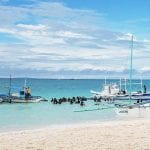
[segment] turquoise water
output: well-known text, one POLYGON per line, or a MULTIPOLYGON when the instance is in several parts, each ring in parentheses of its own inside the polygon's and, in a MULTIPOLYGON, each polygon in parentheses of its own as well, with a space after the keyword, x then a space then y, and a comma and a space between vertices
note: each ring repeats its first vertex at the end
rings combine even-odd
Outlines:
MULTIPOLYGON (((30 128, 47 126, 68 124, 81 123, 94 121, 106 121, 117 120, 122 119, 116 113, 115 109, 108 109, 96 111, 78 112, 73 111, 81 110, 99 108, 105 108, 106 106, 102 104, 98 106, 99 105, 94 105, 94 101, 87 101, 85 107, 81 107, 80 105, 76 104, 70 105, 69 103, 65 103, 60 105, 54 105, 50 102, 44 102, 33 104, 0 104, 0 131, 5 131, 23 129, 30 129, 30 128)), ((31 87, 32 95, 39 95, 44 97, 50 100, 50 98, 55 97, 59 98, 60 97, 84 96, 91 97, 90 90, 100 90, 105 80, 61 80, 39 79, 27 79, 27 85, 31 87)), ((7 88, 9 81, 8 79, 0 79, 0 93, 9 93, 7 88)), ((12 84, 20 88, 24 83, 24 79, 12 79, 12 84)), ((144 80, 143 83, 150 87, 150 83, 149 80, 144 80)), ((120 80, 109 80, 109 82, 117 82, 120 80)), ((139 86, 134 86, 134 90, 138 90, 139 86)))

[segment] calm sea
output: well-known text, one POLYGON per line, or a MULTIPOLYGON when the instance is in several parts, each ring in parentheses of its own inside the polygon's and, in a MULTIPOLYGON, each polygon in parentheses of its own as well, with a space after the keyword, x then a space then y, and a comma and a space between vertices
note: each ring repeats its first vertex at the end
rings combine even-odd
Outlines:
MULTIPOLYGON (((44 102, 33 104, 0 104, 0 131, 7 131, 25 129, 37 128, 41 127, 57 125, 64 125, 69 124, 82 123, 93 122, 118 120, 124 118, 121 116, 119 116, 114 108, 96 111, 74 112, 80 110, 101 108, 105 108, 107 106, 102 104, 98 106, 92 101, 87 101, 85 107, 81 107, 80 105, 76 104, 71 105, 67 103, 59 105, 54 105, 50 102, 44 102)), ((38 95, 44 97, 49 100, 53 97, 59 98, 62 97, 83 96, 90 97, 91 95, 90 90, 100 91, 105 81, 101 79, 95 79, 65 80, 43 79, 27 79, 27 86, 30 86, 31 88, 32 95, 38 95)), ((9 79, 0 79, 0 93, 8 93, 9 79)), ((12 79, 12 85, 14 88, 14 92, 24 85, 24 79, 12 79)), ((143 84, 147 85, 147 90, 150 91, 150 80, 143 80, 143 84)), ((140 90, 140 85, 135 85, 133 88, 135 91, 140 90)), ((111 83, 115 82, 119 83, 119 80, 108 80, 107 82, 111 83)), ((143 117, 140 112, 134 117, 143 117)), ((140 82, 140 80, 135 80, 132 82, 140 82)))

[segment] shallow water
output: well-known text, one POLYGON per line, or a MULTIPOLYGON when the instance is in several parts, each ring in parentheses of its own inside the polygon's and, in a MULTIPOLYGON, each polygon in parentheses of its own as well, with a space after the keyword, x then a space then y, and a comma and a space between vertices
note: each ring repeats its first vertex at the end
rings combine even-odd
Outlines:
MULTIPOLYGON (((106 108, 112 105, 104 104, 97 105, 92 101, 87 101, 85 107, 82 107, 77 104, 70 105, 69 103, 58 105, 54 105, 50 102, 44 102, 33 104, 0 104, 0 131, 7 131, 19 129, 28 129, 36 127, 37 128, 45 126, 59 125, 68 124, 83 123, 99 121, 107 121, 118 120, 131 117, 131 118, 135 117, 133 118, 149 117, 150 112, 148 108, 144 110, 144 113, 138 109, 130 112, 124 116, 119 115, 116 113, 116 109, 112 108, 99 110, 95 111, 90 111, 76 112, 74 111, 81 110, 88 110, 100 108, 106 108)), ((55 97, 59 98, 60 97, 84 96, 91 97, 90 90, 100 90, 104 84, 104 80, 59 80, 37 79, 27 79, 27 83, 31 88, 33 95, 39 95, 44 97, 50 100, 50 98, 55 97)), ((8 91, 7 87, 9 82, 9 79, 0 79, 0 83, 1 87, 0 89, 0 93, 7 93, 8 91)), ((12 84, 18 87, 22 87, 24 83, 24 79, 12 79, 12 84)), ((149 87, 149 80, 142 81, 149 87)), ((117 82, 120 80, 109 80, 109 82, 117 82)), ((139 90, 139 86, 134 86, 134 89, 139 90)))

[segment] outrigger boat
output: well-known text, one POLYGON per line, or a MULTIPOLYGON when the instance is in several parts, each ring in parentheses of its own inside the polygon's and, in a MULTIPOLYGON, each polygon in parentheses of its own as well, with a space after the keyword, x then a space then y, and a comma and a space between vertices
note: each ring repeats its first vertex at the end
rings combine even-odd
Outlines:
POLYGON ((41 98, 43 97, 37 96, 31 96, 30 98, 26 99, 25 97, 21 97, 11 96, 10 98, 10 102, 13 103, 35 103, 45 100, 45 99, 41 98))
POLYGON ((106 84, 106 81, 104 87, 103 85, 103 90, 101 92, 93 91, 94 90, 89 91, 93 94, 93 97, 104 99, 109 99, 107 98, 111 99, 115 98, 117 94, 118 94, 120 89, 118 88, 117 84, 106 84))
MULTIPOLYGON (((126 87, 126 82, 125 85, 125 90, 121 90, 121 85, 120 87, 116 84, 106 84, 106 80, 105 78, 105 83, 103 87, 103 90, 100 92, 95 91, 91 90, 90 92, 93 94, 92 99, 96 97, 96 98, 100 98, 105 100, 105 98, 108 98, 109 101, 110 99, 109 98, 113 98, 114 101, 112 103, 106 102, 100 104, 102 104, 101 107, 91 109, 77 110, 73 112, 80 112, 95 111, 99 111, 109 109, 114 109, 114 107, 118 114, 127 114, 129 109, 135 108, 139 108, 144 107, 142 108, 150 107, 150 93, 147 93, 145 89, 143 93, 142 90, 143 87, 141 83, 141 92, 132 92, 132 56, 133 41, 133 37, 132 35, 132 39, 131 56, 130 73, 130 89, 128 93, 126 87), (119 101, 120 100, 129 100, 127 101, 119 101), (107 105, 108 103, 109 105, 109 106, 107 105), (118 101, 116 101, 117 99, 118 101)), ((97 102, 101 102, 103 101, 99 101, 97 102)), ((142 84, 142 79, 141 82, 142 84)))
POLYGON ((17 103, 35 103, 43 101, 49 101, 44 98, 40 96, 31 96, 27 98, 23 95, 18 95, 17 93, 17 96, 15 92, 15 95, 13 92, 10 96, 6 96, 2 98, 0 98, 1 101, 2 99, 2 102, 17 103))
POLYGON ((130 92, 128 96, 127 97, 130 102, 128 103, 130 104, 116 104, 114 105, 118 108, 118 112, 121 113, 128 113, 128 109, 136 108, 140 108, 142 107, 147 108, 145 107, 150 107, 150 93, 147 93, 146 90, 146 86, 144 86, 144 92, 142 92, 142 79, 141 82, 141 92, 133 93, 132 92, 132 64, 133 48, 133 35, 132 37, 132 41, 131 50, 130 54, 131 52, 130 59, 130 92), (136 103, 131 103, 134 101, 136 101, 136 103), (124 111, 125 110, 127 111, 124 111))
POLYGON ((104 84, 103 89, 101 92, 93 91, 94 90, 89 91, 93 94, 93 97, 104 99, 122 100, 129 100, 131 98, 133 100, 141 100, 145 101, 146 100, 150 100, 150 93, 143 93, 142 90, 137 92, 132 92, 130 97, 130 93, 127 92, 126 87, 125 90, 123 90, 115 83, 116 84, 112 83, 114 84, 104 84))
POLYGON ((131 61, 130 59, 130 78, 129 82, 130 80, 129 87, 130 85, 130 90, 128 93, 127 89, 126 85, 127 87, 126 78, 125 81, 124 86, 125 86, 123 91, 122 88, 122 81, 120 78, 120 88, 119 85, 115 83, 111 84, 106 84, 106 77, 105 79, 105 83, 103 87, 103 90, 100 92, 95 91, 91 90, 91 92, 93 95, 93 97, 100 98, 106 100, 104 99, 123 100, 131 100, 136 101, 140 100, 142 101, 146 101, 150 100, 150 93, 147 93, 146 91, 146 87, 144 84, 144 90, 142 90, 143 86, 143 84, 142 79, 140 83, 132 83, 132 64, 133 48, 133 35, 132 37, 131 53, 130 57, 131 61), (134 84, 140 84, 141 86, 141 87, 140 91, 136 92, 132 92, 132 85, 134 84))
POLYGON ((30 96, 32 95, 27 96, 26 93, 26 89, 27 89, 26 85, 26 81, 25 79, 25 83, 21 91, 20 89, 19 92, 12 92, 13 87, 11 85, 11 75, 10 77, 10 83, 9 92, 8 96, 2 97, 2 101, 4 102, 17 103, 36 103, 42 101, 47 101, 46 99, 40 96, 30 96))

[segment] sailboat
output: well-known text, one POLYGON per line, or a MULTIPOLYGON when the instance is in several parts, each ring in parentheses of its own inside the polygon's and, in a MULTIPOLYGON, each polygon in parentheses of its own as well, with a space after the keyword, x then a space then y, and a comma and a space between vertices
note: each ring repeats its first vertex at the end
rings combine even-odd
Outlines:
MULTIPOLYGON (((127 84, 125 79, 125 90, 123 91, 122 92, 121 87, 120 85, 120 89, 119 87, 116 83, 110 84, 106 84, 106 80, 105 78, 105 83, 103 87, 103 90, 100 92, 98 92, 91 90, 91 93, 94 95, 92 96, 99 98, 100 96, 103 100, 103 98, 112 98, 113 96, 113 100, 128 100, 145 101, 150 101, 150 93, 145 92, 141 92, 143 91, 142 88, 142 79, 141 82, 141 91, 136 92, 132 92, 132 85, 134 85, 134 83, 132 83, 132 76, 133 64, 132 66, 133 58, 133 35, 132 38, 131 43, 130 60, 130 77, 129 82, 130 80, 129 87, 130 85, 129 92, 127 92, 126 87, 127 84)), ((121 84, 121 80, 120 79, 120 84, 121 84)), ((135 84, 137 84, 136 82, 135 84)))
POLYGON ((135 83, 132 83, 132 79, 133 65, 133 34, 132 36, 131 44, 130 59, 130 81, 129 86, 130 84, 130 89, 129 93, 121 94, 116 95, 115 99, 118 100, 128 100, 132 101, 130 100, 135 100, 139 102, 142 101, 140 102, 145 101, 149 101, 150 99, 150 93, 147 93, 145 89, 144 93, 142 89, 143 84, 142 86, 142 79, 140 84, 141 86, 141 91, 139 92, 140 91, 136 92, 132 92, 132 85, 135 83))

